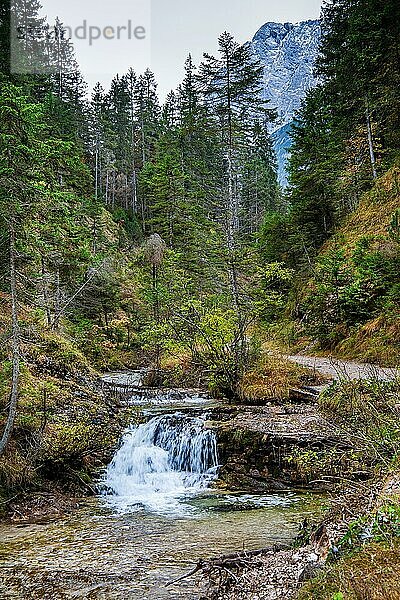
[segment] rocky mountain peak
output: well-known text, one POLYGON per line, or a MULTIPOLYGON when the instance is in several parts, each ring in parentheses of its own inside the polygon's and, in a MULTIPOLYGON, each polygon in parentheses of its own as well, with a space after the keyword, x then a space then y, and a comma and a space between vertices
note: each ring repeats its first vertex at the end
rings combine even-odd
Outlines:
POLYGON ((309 20, 295 24, 267 22, 256 33, 251 43, 252 49, 264 66, 264 87, 263 94, 265 99, 269 100, 271 108, 276 108, 278 113, 278 120, 271 129, 273 135, 278 158, 280 182, 286 184, 286 166, 288 151, 290 147, 290 125, 308 90, 316 85, 314 68, 321 37, 321 26, 319 20, 309 20))

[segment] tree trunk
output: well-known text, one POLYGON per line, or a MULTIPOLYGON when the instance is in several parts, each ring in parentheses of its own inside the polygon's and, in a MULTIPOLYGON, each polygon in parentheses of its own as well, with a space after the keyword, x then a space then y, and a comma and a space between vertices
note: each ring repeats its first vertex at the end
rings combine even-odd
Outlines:
POLYGON ((12 432, 17 411, 19 378, 20 366, 20 348, 18 314, 17 294, 16 283, 16 259, 15 236, 15 227, 13 221, 10 226, 10 282, 12 309, 12 383, 9 403, 8 414, 2 437, 0 441, 0 456, 4 453, 12 432))
POLYGON ((109 171, 107 167, 106 176, 106 188, 105 203, 107 207, 109 204, 109 171))
POLYGON ((92 237, 92 250, 93 254, 96 254, 97 252, 97 218, 95 217, 93 218, 92 237))
POLYGON ((115 170, 113 170, 112 177, 112 208, 114 211, 115 207, 115 201, 116 183, 116 175, 115 170))
POLYGON ((47 285, 46 276, 46 272, 45 263, 43 255, 41 257, 42 283, 43 295, 44 301, 47 321, 47 325, 50 326, 51 324, 51 318, 50 305, 49 301, 47 285))
MULTIPOLYGON (((55 292, 55 298, 54 309, 55 315, 59 314, 59 313, 61 309, 61 299, 60 278, 60 273, 59 268, 57 268, 55 282, 56 289, 55 292)), ((52 328, 57 328, 58 326, 58 321, 55 323, 53 320, 51 323, 52 328)))
POLYGON ((98 197, 98 192, 99 184, 98 186, 99 180, 99 145, 98 136, 96 140, 95 161, 95 199, 97 203, 98 197))
POLYGON ((132 163, 132 205, 131 207, 133 212, 136 212, 137 208, 137 172, 135 156, 135 132, 134 123, 133 108, 132 106, 131 125, 131 141, 132 163))
POLYGON ((368 99, 366 99, 366 119, 368 139, 369 148, 371 165, 373 174, 373 178, 375 179, 377 178, 376 161, 374 148, 373 143, 373 136, 372 129, 370 112, 368 99))
POLYGON ((239 292, 235 234, 238 229, 238 211, 237 192, 234 179, 234 152, 233 129, 231 66, 228 54, 226 60, 227 86, 228 141, 227 164, 228 172, 227 224, 226 225, 227 243, 229 256, 228 273, 232 297, 238 322, 238 335, 234 345, 235 359, 235 366, 234 371, 231 375, 232 387, 233 392, 246 359, 247 350, 245 326, 239 292))

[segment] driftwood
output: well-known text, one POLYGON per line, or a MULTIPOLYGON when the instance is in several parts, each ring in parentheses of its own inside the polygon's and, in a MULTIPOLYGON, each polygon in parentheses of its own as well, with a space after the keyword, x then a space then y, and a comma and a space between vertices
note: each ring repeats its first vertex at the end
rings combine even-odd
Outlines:
POLYGON ((251 566, 256 566, 254 562, 250 559, 272 552, 277 552, 289 549, 288 545, 277 544, 272 546, 252 551, 245 551, 237 553, 229 554, 218 557, 205 560, 201 559, 197 562, 196 566, 189 572, 168 583, 165 587, 171 586, 194 575, 200 571, 207 572, 213 569, 229 570, 233 568, 242 569, 251 566))

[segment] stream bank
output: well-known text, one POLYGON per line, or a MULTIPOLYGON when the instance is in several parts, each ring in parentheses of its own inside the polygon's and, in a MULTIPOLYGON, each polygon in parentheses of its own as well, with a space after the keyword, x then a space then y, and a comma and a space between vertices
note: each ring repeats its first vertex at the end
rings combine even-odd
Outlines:
POLYGON ((398 541, 400 517, 400 474, 398 470, 385 478, 372 480, 367 485, 347 487, 340 492, 319 525, 306 535, 302 546, 283 550, 269 550, 256 557, 249 557, 238 567, 229 570, 213 569, 204 574, 208 589, 203 600, 331 600, 335 598, 359 598, 363 600, 398 600, 400 596, 398 588, 398 567, 400 555, 400 546, 398 541))
MULTIPOLYGON (((51 522, 24 523, 19 527, 5 524, 0 527, 0 556, 2 563, 0 595, 5 598, 63 599, 68 598, 159 599, 198 598, 200 592, 189 578, 167 589, 166 584, 186 573, 197 560, 246 549, 251 550, 283 542, 289 545, 298 533, 299 523, 317 518, 320 513, 323 497, 309 495, 295 490, 253 489, 249 486, 216 486, 217 467, 223 460, 215 452, 220 426, 225 427, 232 415, 232 407, 223 407, 200 392, 192 390, 149 390, 134 386, 130 392, 124 387, 125 403, 142 415, 127 431, 115 456, 99 482, 99 495, 95 498, 80 501, 80 508, 61 519, 51 522)), ((218 442, 218 453, 223 449, 218 442)))
MULTIPOLYGON (((400 479, 398 465, 399 435, 398 422, 399 410, 397 373, 376 369, 374 378, 366 366, 352 363, 350 367, 352 373, 334 383, 319 400, 319 408, 301 406, 301 419, 289 417, 291 424, 288 431, 285 413, 288 409, 279 407, 261 409, 265 416, 253 423, 250 414, 242 418, 253 436, 265 432, 267 441, 277 437, 292 443, 293 438, 303 446, 303 459, 317 474, 310 483, 320 485, 322 479, 337 483, 331 496, 331 506, 319 526, 303 531, 301 548, 275 552, 270 550, 255 559, 250 557, 229 572, 216 569, 207 571, 206 578, 210 585, 207 598, 222 600, 284 600, 297 598, 301 600, 323 600, 359 598, 363 600, 392 600, 400 598, 398 587, 398 566, 400 558, 400 479), (318 425, 310 441, 309 435, 313 423, 318 425), (308 424, 306 432, 302 426, 304 417, 308 424), (317 449, 321 441, 327 450, 317 449), (360 378, 356 377, 354 367, 360 372, 360 378), (329 460, 321 461, 322 455, 329 460)), ((241 415, 237 415, 229 427, 233 434, 243 422, 241 415)), ((253 445, 247 440, 241 447, 243 453, 253 445)), ((289 415, 297 410, 289 407, 289 415)), ((258 458, 254 450, 249 453, 258 458)))
MULTIPOLYGON (((93 495, 93 482, 102 467, 110 461, 124 429, 131 420, 131 408, 105 392, 98 380, 98 374, 76 343, 61 327, 59 331, 51 331, 41 326, 33 310, 23 308, 24 320, 32 335, 21 341, 22 362, 19 385, 18 404, 12 435, 5 451, 0 458, 0 519, 10 519, 17 522, 31 519, 54 518, 74 509, 80 496, 93 495)), ((7 361, 0 367, 0 410, 3 418, 7 411, 10 377, 7 361)))
MULTIPOLYGON (((342 432, 325 418, 319 410, 316 404, 274 404, 254 407, 242 406, 238 409, 233 409, 218 426, 218 437, 223 466, 220 472, 220 480, 228 485, 238 487, 250 487, 258 490, 285 489, 298 486, 303 488, 322 489, 329 487, 327 483, 311 484, 309 479, 299 467, 295 459, 303 454, 313 456, 326 451, 345 452, 349 446, 342 432)), ((325 467, 321 464, 321 475, 325 467)))

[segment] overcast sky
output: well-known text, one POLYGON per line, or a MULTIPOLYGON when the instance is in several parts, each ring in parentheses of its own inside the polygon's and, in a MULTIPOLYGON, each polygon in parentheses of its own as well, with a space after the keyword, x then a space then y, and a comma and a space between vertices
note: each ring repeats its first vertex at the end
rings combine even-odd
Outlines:
MULTIPOLYGON (((139 72, 149 67, 155 72, 159 85, 159 91, 162 98, 181 81, 185 59, 190 51, 196 63, 200 61, 203 52, 216 53, 218 35, 226 30, 234 34, 237 40, 242 43, 251 39, 258 29, 267 21, 292 22, 318 18, 322 0, 106 0, 41 0, 44 12, 52 24, 56 16, 73 29, 73 41, 81 68, 90 86, 99 81, 107 88, 114 73, 124 74, 130 66, 139 72), (99 39, 89 39, 89 27, 107 28, 105 36, 102 32, 99 39), (77 34, 81 37, 86 33, 86 40, 77 40, 74 30, 86 20, 86 31, 81 27, 77 34), (118 26, 120 39, 116 39, 118 26)), ((97 29, 92 29, 92 38, 97 38, 99 34, 97 29)))

